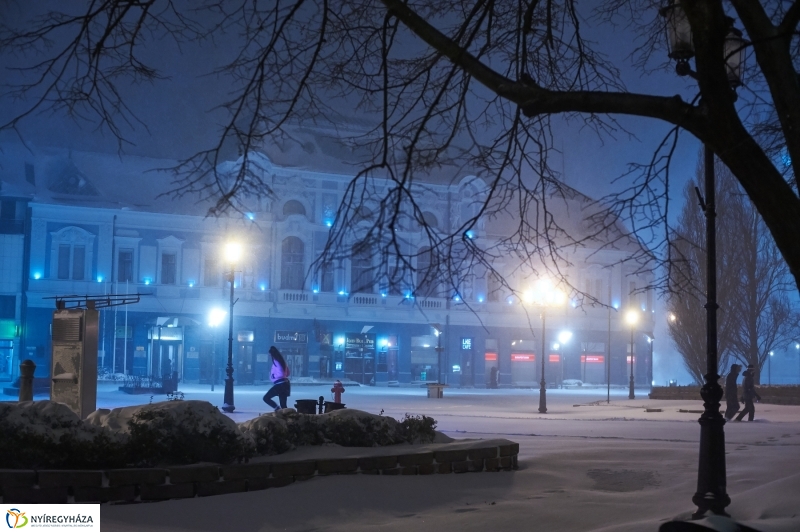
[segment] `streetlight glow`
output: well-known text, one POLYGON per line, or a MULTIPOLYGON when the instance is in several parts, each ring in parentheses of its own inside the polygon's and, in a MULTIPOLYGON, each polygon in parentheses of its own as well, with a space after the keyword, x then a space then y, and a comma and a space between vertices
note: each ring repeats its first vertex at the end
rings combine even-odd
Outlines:
POLYGON ((221 324, 227 315, 227 312, 221 308, 215 307, 209 312, 208 321, 209 326, 215 327, 221 324))
POLYGON ((635 326, 638 322, 639 318, 639 312, 634 309, 631 309, 626 313, 625 318, 626 323, 631 326, 635 326))
POLYGON ((226 244, 224 252, 225 252, 225 258, 228 263, 234 264, 240 260, 242 253, 242 247, 240 243, 236 242, 230 242, 226 244))
POLYGON ((565 344, 569 342, 573 335, 571 331, 564 330, 559 333, 558 338, 560 344, 565 344))

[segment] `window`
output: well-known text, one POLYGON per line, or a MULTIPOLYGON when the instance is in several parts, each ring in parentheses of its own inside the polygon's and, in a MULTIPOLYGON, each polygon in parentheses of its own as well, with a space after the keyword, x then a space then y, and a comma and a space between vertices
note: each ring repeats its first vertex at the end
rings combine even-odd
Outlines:
POLYGON ((374 289, 373 271, 371 257, 370 248, 364 241, 353 246, 352 250, 351 269, 351 293, 373 293, 374 289))
POLYGON ((204 262, 204 281, 203 279, 204 286, 218 286, 219 282, 219 267, 217 259, 213 258, 206 258, 204 262))
POLYGON ((286 237, 282 243, 281 270, 281 289, 302 290, 304 278, 304 243, 298 237, 286 237))
POLYGON ((68 245, 60 245, 58 249, 58 268, 57 279, 69 279, 70 265, 70 260, 71 250, 72 246, 68 245))
POLYGON ((498 276, 494 273, 490 273, 488 280, 487 295, 487 300, 491 302, 499 302, 502 294, 502 289, 503 287, 501 281, 498 276))
POLYGON ((321 266, 319 274, 320 278, 320 288, 319 288, 321 292, 334 292, 334 269, 332 263, 326 263, 321 266))
POLYGON ((118 257, 118 282, 133 282, 133 249, 120 249, 118 257))
POLYGON ((50 250, 50 263, 49 274, 51 278, 80 281, 90 279, 92 270, 93 258, 93 244, 95 235, 79 227, 71 226, 52 233, 52 238, 50 250))
POLYGON ((283 215, 286 216, 297 214, 306 216, 306 210, 302 203, 296 200, 289 200, 284 204, 283 209, 283 215))
POLYGON ((176 254, 172 253, 162 253, 162 257, 161 284, 176 284, 177 260, 176 254))
POLYGON ((425 211, 422 215, 424 224, 431 229, 438 229, 439 222, 437 218, 434 214, 429 211, 425 211))
POLYGON ((72 279, 75 280, 85 280, 85 262, 86 248, 82 245, 75 245, 73 248, 73 256, 72 279))
POLYGON ((16 296, 12 295, 2 295, 0 298, 0 319, 14 319, 16 315, 16 296))
POLYGON ((433 297, 436 296, 437 287, 435 271, 432 264, 432 255, 431 248, 427 247, 421 249, 417 257, 417 294, 421 296, 433 297))

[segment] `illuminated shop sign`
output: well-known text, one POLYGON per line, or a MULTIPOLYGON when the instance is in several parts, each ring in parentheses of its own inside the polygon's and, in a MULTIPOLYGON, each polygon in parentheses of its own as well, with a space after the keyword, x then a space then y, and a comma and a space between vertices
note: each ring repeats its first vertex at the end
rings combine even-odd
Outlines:
POLYGON ((472 350, 473 340, 473 338, 469 337, 467 338, 462 338, 461 340, 462 350, 472 350))
POLYGON ((485 360, 488 361, 496 361, 497 359, 497 353, 491 353, 487 352, 486 354, 485 352, 485 360))
POLYGON ((302 343, 304 344, 308 342, 308 335, 306 332, 294 331, 275 331, 275 342, 290 343, 302 343))
POLYGON ((536 359, 534 354, 511 354, 511 360, 513 361, 524 362, 532 362, 536 359))
POLYGON ((604 356, 602 355, 587 355, 583 356, 582 354, 581 359, 581 363, 604 363, 604 356))

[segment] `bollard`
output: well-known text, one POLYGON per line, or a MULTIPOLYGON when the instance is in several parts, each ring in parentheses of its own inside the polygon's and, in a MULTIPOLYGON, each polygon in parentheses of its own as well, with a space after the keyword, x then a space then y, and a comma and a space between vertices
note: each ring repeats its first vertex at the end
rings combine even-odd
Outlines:
POLYGON ((20 381, 19 400, 20 402, 33 400, 33 381, 36 365, 31 359, 26 359, 20 363, 20 381))
POLYGON ((318 414, 322 414, 323 413, 324 403, 324 396, 319 396, 318 403, 317 402, 318 410, 318 414))

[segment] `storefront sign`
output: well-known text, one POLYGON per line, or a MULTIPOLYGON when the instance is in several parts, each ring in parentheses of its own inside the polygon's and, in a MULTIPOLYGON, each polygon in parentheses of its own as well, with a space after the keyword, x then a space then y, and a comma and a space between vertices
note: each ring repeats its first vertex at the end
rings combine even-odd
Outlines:
POLYGON ((581 358, 581 363, 604 363, 604 356, 602 355, 582 355, 581 358))
POLYGON ((237 336, 237 341, 239 342, 250 343, 254 341, 254 331, 241 330, 243 331, 238 331, 237 336))
POLYGON ((633 362, 635 363, 636 362, 636 358, 635 354, 632 358, 629 354, 626 358, 627 358, 627 363, 631 363, 631 359, 633 358, 633 362))
POLYGON ((308 343, 308 335, 306 332, 294 331, 275 331, 275 342, 290 343, 300 343, 304 344, 308 343))
POLYGON ((560 355, 556 354, 550 354, 549 357, 549 362, 559 362, 560 360, 560 355))
POLYGON ((375 352, 376 338, 375 334, 366 333, 362 334, 358 333, 345 333, 345 344, 346 356, 351 357, 355 356, 360 357, 362 353, 366 357, 373 357, 375 352))
POLYGON ((466 337, 461 339, 461 345, 462 350, 472 350, 473 340, 474 339, 470 337, 466 337))
POLYGON ((536 359, 534 354, 511 354, 511 359, 512 361, 523 362, 532 362, 536 359))
POLYGON ((497 359, 497 353, 491 353, 487 352, 486 354, 485 352, 485 360, 488 361, 496 361, 497 359))

